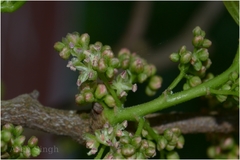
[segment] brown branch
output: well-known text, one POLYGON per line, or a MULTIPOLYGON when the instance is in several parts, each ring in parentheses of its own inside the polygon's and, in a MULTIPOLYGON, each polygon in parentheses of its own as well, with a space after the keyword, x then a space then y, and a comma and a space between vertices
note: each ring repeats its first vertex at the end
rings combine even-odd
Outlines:
POLYGON ((161 114, 155 114, 147 117, 152 127, 158 131, 159 133, 163 133, 164 129, 176 127, 180 129, 183 133, 187 134, 188 133, 222 133, 239 132, 239 114, 238 110, 236 111, 219 112, 203 113, 183 113, 161 114))
MULTIPOLYGON (((78 113, 77 111, 73 111, 61 110, 43 106, 37 101, 38 92, 34 91, 33 93, 29 94, 24 94, 10 100, 1 102, 1 124, 11 123, 25 127, 29 128, 43 131, 58 135, 63 135, 70 136, 81 144, 84 144, 83 134, 87 132, 92 132, 97 129, 101 127, 104 123, 101 117, 94 112, 88 113, 78 113)), ((161 134, 165 128, 179 127, 182 131, 182 133, 205 133, 216 132, 221 133, 238 132, 239 127, 238 122, 239 117, 238 112, 230 112, 214 114, 185 113, 165 114, 153 114, 147 117, 152 126, 160 132, 161 134)))
POLYGON ((13 99, 6 101, 1 101, 1 124, 11 123, 25 127, 42 131, 58 135, 63 135, 70 136, 81 144, 84 144, 83 134, 87 132, 91 132, 98 128, 100 128, 102 124, 101 123, 100 117, 95 114, 97 113, 83 113, 79 114, 77 111, 69 110, 62 110, 46 107, 39 103, 37 99, 38 94, 37 90, 30 94, 24 94, 17 97, 13 99))

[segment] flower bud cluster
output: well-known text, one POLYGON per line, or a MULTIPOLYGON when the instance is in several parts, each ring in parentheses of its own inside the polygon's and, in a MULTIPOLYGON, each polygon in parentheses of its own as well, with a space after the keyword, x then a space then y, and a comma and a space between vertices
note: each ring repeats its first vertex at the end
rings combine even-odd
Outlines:
POLYGON ((231 136, 228 136, 224 137, 220 137, 218 138, 218 142, 215 144, 210 146, 207 150, 207 156, 208 154, 209 158, 218 159, 239 159, 239 146, 231 136))
MULTIPOLYGON (((235 71, 233 72, 229 75, 229 80, 219 88, 219 90, 226 91, 233 91, 237 93, 239 93, 239 73, 235 71)), ((220 94, 216 95, 216 97, 217 98, 219 102, 223 102, 226 101, 229 96, 227 95, 223 95, 220 94)), ((233 98, 237 101, 239 101, 239 96, 233 96, 233 98)))
POLYGON ((96 153, 100 144, 110 147, 110 149, 108 153, 104 156, 104 159, 118 159, 116 158, 125 159, 129 159, 127 158, 136 159, 144 159, 154 157, 156 154, 156 147, 155 143, 149 140, 145 139, 144 139, 140 136, 135 136, 133 135, 129 132, 125 130, 127 126, 127 121, 125 121, 113 127, 108 124, 108 123, 104 125, 103 129, 95 131, 95 135, 90 134, 88 133, 85 135, 86 145, 87 148, 91 149, 88 153, 88 155, 92 155, 96 153))
POLYGON ((34 136, 33 136, 28 140, 27 145, 24 145, 25 139, 26 139, 24 135, 22 135, 23 129, 23 127, 21 126, 15 126, 9 123, 8 123, 1 127, 1 158, 8 158, 12 159, 21 158, 26 158, 35 157, 39 155, 41 151, 39 147, 37 146, 38 140, 39 139, 34 136))
POLYGON ((170 59, 174 62, 179 62, 179 69, 184 71, 186 74, 191 75, 188 78, 188 82, 184 84, 183 89, 185 90, 195 86, 201 84, 203 80, 206 75, 206 70, 209 69, 212 63, 210 57, 209 59, 209 54, 208 49, 211 45, 211 41, 207 39, 203 38, 205 37, 205 32, 198 26, 193 29, 193 38, 192 43, 194 47, 193 51, 192 52, 187 50, 186 46, 182 46, 177 53, 173 53, 170 55, 170 59))
POLYGON ((172 151, 176 148, 179 149, 183 148, 183 146, 185 142, 184 138, 181 134, 181 133, 180 129, 176 128, 172 128, 170 129, 166 129, 163 134, 163 136, 160 136, 157 143, 157 149, 160 151, 164 149, 166 149, 168 151, 172 151))
POLYGON ((126 131, 127 121, 116 124, 114 127, 106 123, 103 128, 95 131, 94 135, 89 133, 85 134, 86 146, 89 150, 88 155, 93 155, 97 153, 99 149, 100 144, 107 146, 110 148, 108 153, 104 157, 104 159, 146 159, 154 157, 156 154, 156 150, 160 151, 164 149, 166 150, 166 158, 170 159, 174 158, 179 159, 178 153, 174 151, 175 148, 179 149, 183 148, 184 142, 184 138, 181 134, 181 131, 177 128, 168 129, 164 131, 163 135, 159 135, 159 139, 155 142, 145 129, 142 129, 142 135, 132 135, 130 132, 126 131))
POLYGON ((60 57, 66 60, 69 59, 69 61, 67 65, 71 70, 80 72, 77 81, 77 86, 79 87, 80 93, 76 95, 76 100, 77 104, 89 103, 96 102, 104 102, 109 107, 114 107, 117 99, 123 103, 126 99, 127 94, 131 89, 134 93, 137 89, 137 83, 142 83, 149 79, 150 81, 147 90, 148 95, 153 95, 160 86, 162 81, 161 77, 155 76, 156 72, 156 68, 153 64, 149 64, 135 53, 131 53, 128 49, 121 49, 116 58, 112 51, 110 46, 107 45, 103 46, 101 42, 97 42, 94 44, 89 44, 90 40, 90 36, 86 33, 81 35, 76 32, 73 33, 69 33, 66 37, 62 39, 62 42, 56 42, 54 46, 55 50, 59 52, 60 57), (113 92, 108 90, 112 90, 116 93, 113 92))

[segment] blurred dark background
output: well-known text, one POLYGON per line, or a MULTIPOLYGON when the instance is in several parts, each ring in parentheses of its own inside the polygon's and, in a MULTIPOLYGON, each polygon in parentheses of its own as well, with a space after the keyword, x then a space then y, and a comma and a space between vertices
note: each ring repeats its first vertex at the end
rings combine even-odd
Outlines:
MULTIPOLYGON (((158 94, 159 95, 171 82, 176 77, 178 73, 177 65, 171 62, 168 57, 172 52, 176 52, 183 44, 191 51, 191 46, 192 30, 195 26, 199 26, 206 31, 206 37, 212 41, 213 45, 209 50, 213 64, 210 71, 217 75, 229 67, 237 49, 239 36, 239 29, 225 8, 222 2, 120 2, 48 2, 27 2, 20 9, 13 13, 1 13, 1 98, 5 100, 13 98, 21 94, 33 92, 34 88, 40 92, 39 100, 43 105, 57 108, 68 109, 79 109, 74 103, 74 96, 77 92, 76 79, 77 81, 77 73, 66 68, 67 61, 62 60, 53 48, 54 43, 61 40, 67 33, 76 31, 80 33, 88 33, 91 38, 91 43, 98 41, 111 46, 115 54, 120 48, 125 47, 147 59, 151 63, 155 64, 158 69, 158 73, 164 78, 163 85, 158 94)), ((26 129, 26 134, 29 136, 34 134, 40 138, 40 146, 48 150, 42 153, 39 158, 88 158, 86 155, 86 150, 68 137, 57 136, 26 129)), ((185 135, 186 141, 185 147, 179 153, 181 158, 207 158, 206 151, 206 147, 209 145, 204 134, 185 135)), ((143 94, 144 86, 140 85, 139 92, 129 95, 126 106, 142 103, 150 100, 156 97, 148 97, 143 94)), ((189 111, 197 111, 202 107, 197 100, 193 101, 162 111, 167 112, 174 110, 189 111)), ((181 90, 183 86, 179 86, 176 91, 181 90)))

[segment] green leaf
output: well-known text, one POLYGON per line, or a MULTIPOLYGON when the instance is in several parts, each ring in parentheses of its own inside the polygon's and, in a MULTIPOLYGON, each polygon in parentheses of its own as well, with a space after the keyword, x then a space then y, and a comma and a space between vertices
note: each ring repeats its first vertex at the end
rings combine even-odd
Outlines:
POLYGON ((223 1, 224 4, 226 8, 237 24, 239 25, 239 1, 223 1))

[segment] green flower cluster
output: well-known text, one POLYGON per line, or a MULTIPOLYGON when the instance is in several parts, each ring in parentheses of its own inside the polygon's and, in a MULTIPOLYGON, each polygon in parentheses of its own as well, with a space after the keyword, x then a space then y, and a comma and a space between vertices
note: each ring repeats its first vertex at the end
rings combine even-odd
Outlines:
POLYGON ((142 83, 148 79, 150 79, 149 83, 147 87, 146 91, 148 95, 153 95, 161 86, 162 81, 161 77, 155 75, 156 71, 155 65, 149 64, 135 53, 131 53, 128 49, 123 49, 119 51, 119 52, 116 58, 112 51, 110 46, 106 45, 103 46, 101 42, 97 42, 94 44, 89 44, 90 38, 88 34, 84 34, 80 35, 76 32, 71 34, 67 34, 66 38, 62 38, 62 42, 57 42, 54 46, 55 50, 59 52, 60 57, 64 59, 68 59, 72 57, 68 63, 67 67, 74 71, 79 71, 79 76, 77 82, 80 92, 76 96, 76 102, 79 104, 87 103, 98 102, 102 104, 105 103, 109 107, 114 107, 116 106, 121 107, 125 100, 128 93, 131 89, 134 93, 137 89, 137 83, 142 83))
MULTIPOLYGON (((224 91, 233 91, 237 93, 239 93, 239 73, 237 72, 232 72, 229 76, 229 80, 217 90, 224 91)), ((219 94, 215 96, 217 97, 215 98, 217 98, 219 102, 223 102, 227 100, 228 97, 231 97, 227 95, 223 95, 219 94)), ((239 96, 232 96, 234 100, 239 101, 239 96)))
POLYGON ((186 46, 182 46, 177 53, 173 53, 170 55, 170 59, 174 62, 179 62, 179 67, 180 71, 184 71, 186 74, 185 78, 187 79, 187 82, 184 84, 183 89, 186 90, 190 88, 198 85, 201 84, 206 74, 206 70, 210 67, 212 63, 209 57, 209 53, 207 48, 208 48, 212 45, 211 41, 205 38, 205 32, 198 26, 193 29, 193 38, 192 43, 194 47, 193 52, 187 50, 186 46))
POLYGON ((23 127, 21 126, 15 126, 9 123, 8 123, 1 127, 1 158, 16 159, 26 158, 35 157, 39 155, 41 151, 39 147, 37 146, 38 140, 39 139, 34 136, 33 136, 28 140, 27 145, 24 145, 25 139, 26 139, 24 135, 22 135, 23 129, 23 127))
POLYGON ((155 156, 156 152, 156 147, 155 143, 146 139, 142 139, 142 137, 140 136, 135 136, 124 129, 127 127, 127 121, 122 122, 124 123, 118 124, 113 127, 108 124, 105 124, 103 129, 95 131, 95 135, 90 134, 86 134, 85 136, 86 142, 86 147, 92 150, 88 151, 88 155, 92 155, 96 153, 100 144, 110 147, 110 149, 108 153, 104 156, 104 159, 124 159, 128 158, 135 159, 142 159, 149 158, 155 156))
POLYGON ((211 146, 208 148, 207 153, 210 158, 219 159, 239 159, 239 146, 231 136, 228 136, 224 137, 219 137, 217 142, 216 144, 211 146))
MULTIPOLYGON (((127 126, 127 121, 125 121, 120 124, 118 124, 113 127, 108 124, 104 125, 103 129, 95 131, 95 135, 89 134, 90 133, 85 134, 86 146, 87 148, 92 149, 88 153, 88 155, 92 155, 97 153, 99 149, 98 149, 101 145, 110 147, 109 151, 104 157, 104 159, 145 159, 150 158, 156 156, 156 150, 160 151, 164 151, 165 157, 169 159, 179 159, 179 154, 173 149, 175 148, 179 149, 183 148, 184 143, 184 139, 179 129, 175 128, 165 130, 163 135, 159 135, 159 137, 156 144, 155 141, 148 133, 144 128, 141 135, 134 135, 129 132, 125 130, 127 126)), ((101 154, 100 157, 96 156, 101 159, 102 155, 101 154)), ((99 151, 100 154, 104 153, 99 151)))
MULTIPOLYGON (((182 149, 184 145, 185 141, 185 140, 179 128, 172 128, 170 129, 166 129, 163 134, 164 135, 158 135, 156 140, 157 144, 157 150, 160 151, 161 154, 164 154, 160 156, 163 158, 164 157, 168 159, 179 159, 179 156, 177 152, 173 150, 176 148, 178 149, 182 149)), ((144 137, 149 137, 149 135, 147 131, 145 130, 143 130, 142 133, 144 137)))

